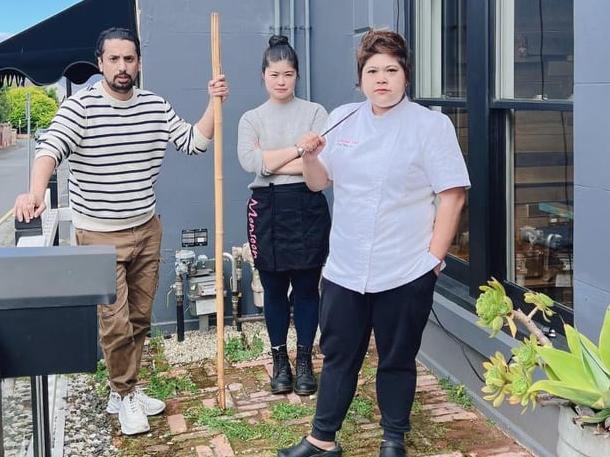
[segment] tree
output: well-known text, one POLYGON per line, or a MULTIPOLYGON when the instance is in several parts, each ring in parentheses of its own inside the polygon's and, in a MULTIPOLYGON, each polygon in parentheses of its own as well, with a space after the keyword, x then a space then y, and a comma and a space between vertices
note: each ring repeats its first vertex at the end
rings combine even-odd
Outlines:
POLYGON ((7 93, 7 88, 5 86, 0 88, 0 123, 4 123, 8 122, 10 109, 7 93))
POLYGON ((52 98, 47 93, 43 88, 35 87, 16 87, 8 89, 7 94, 10 109, 8 119, 14 128, 27 125, 26 112, 26 94, 31 94, 31 127, 32 131, 38 128, 45 128, 49 126, 58 108, 58 103, 52 98))

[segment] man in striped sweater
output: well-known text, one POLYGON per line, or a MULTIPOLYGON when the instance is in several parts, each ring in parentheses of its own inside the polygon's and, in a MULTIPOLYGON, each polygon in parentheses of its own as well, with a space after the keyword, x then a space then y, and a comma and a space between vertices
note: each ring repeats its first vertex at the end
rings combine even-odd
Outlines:
POLYGON ((221 96, 224 100, 229 92, 223 75, 209 82, 210 102, 201 118, 194 126, 178 117, 168 102, 151 92, 138 89, 134 84, 141 66, 139 39, 130 30, 113 28, 100 33, 96 49, 97 61, 104 79, 94 85, 80 91, 62 104, 49 129, 37 146, 30 192, 17 197, 14 209, 15 217, 20 221, 39 216, 45 209, 43 198, 48 182, 55 168, 65 159, 70 163, 69 186, 70 203, 78 244, 108 244, 117 247, 117 301, 112 305, 98 307, 99 335, 109 374, 111 390, 107 411, 118 414, 122 432, 128 435, 146 432, 150 429, 147 416, 161 413, 166 406, 163 402, 148 396, 136 386, 145 337, 150 328, 152 305, 157 286, 160 256, 161 224, 155 213, 155 196, 154 189, 168 142, 172 142, 180 151, 190 155, 204 152, 213 134, 212 96, 221 96))

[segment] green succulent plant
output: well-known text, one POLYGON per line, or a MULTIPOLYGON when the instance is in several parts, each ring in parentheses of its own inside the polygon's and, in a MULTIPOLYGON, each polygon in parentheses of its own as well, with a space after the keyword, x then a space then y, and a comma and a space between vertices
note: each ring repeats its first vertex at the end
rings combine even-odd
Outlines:
POLYGON ((490 329, 492 338, 501 330, 504 325, 505 321, 509 327, 513 336, 516 336, 516 326, 513 319, 513 305, 512 300, 508 297, 502 284, 494 278, 486 283, 488 284, 480 286, 480 290, 483 292, 478 298, 476 302, 476 311, 479 318, 477 324, 482 327, 490 329))
POLYGON ((544 393, 567 401, 588 411, 577 418, 578 422, 596 424, 610 432, 610 305, 606 311, 597 345, 568 324, 564 325, 568 347, 566 351, 554 348, 532 320, 537 312, 547 321, 553 314, 553 299, 541 293, 528 292, 524 294, 524 301, 535 306, 529 315, 513 308, 513 304, 500 283, 493 278, 480 288, 482 292, 477 301, 476 310, 479 317, 478 324, 489 329, 493 337, 506 325, 514 337, 516 333, 516 320, 532 333, 512 350, 512 357, 509 363, 499 351, 483 364, 485 372, 484 398, 498 408, 506 398, 509 403, 524 405, 524 411, 530 406, 535 407, 538 395, 544 393), (533 383, 533 374, 537 367, 541 368, 547 378, 533 383))
POLYGON ((508 365, 502 353, 496 351, 496 354, 490 358, 489 362, 484 362, 483 365, 486 371, 484 375, 485 381, 485 385, 481 390, 488 395, 484 396, 484 400, 492 401, 494 406, 496 407, 500 406, 508 392, 508 365))
POLYGON ((538 342, 535 336, 531 335, 529 338, 525 338, 521 344, 512 349, 513 359, 525 368, 528 369, 535 366, 538 360, 538 356, 537 349, 539 346, 538 342))

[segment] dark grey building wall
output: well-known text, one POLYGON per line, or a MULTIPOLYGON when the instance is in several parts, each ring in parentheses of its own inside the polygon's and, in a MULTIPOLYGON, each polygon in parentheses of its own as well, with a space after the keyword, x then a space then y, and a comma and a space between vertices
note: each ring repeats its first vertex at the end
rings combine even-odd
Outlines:
MULTIPOLYGON (((245 242, 245 204, 249 195, 247 187, 252 178, 241 169, 236 158, 237 124, 242 113, 264 102, 266 95, 260 75, 262 54, 274 29, 274 0, 256 0, 198 1, 192 0, 140 0, 143 66, 143 87, 166 97, 180 116, 191 122, 199 120, 207 102, 206 86, 211 74, 210 51, 210 11, 217 11, 221 14, 222 68, 230 80, 231 95, 224 107, 224 201, 225 251, 245 242)), ((356 86, 355 48, 364 27, 373 26, 392 28, 396 26, 396 2, 392 0, 311 0, 310 7, 311 98, 331 110, 337 106, 361 98, 356 86)), ((186 157, 169 146, 157 187, 157 208, 163 222, 162 260, 159 287, 153 312, 153 323, 158 325, 175 323, 174 298, 165 306, 166 294, 174 280, 174 253, 179 247, 181 228, 207 227, 210 235, 210 245, 196 252, 212 257, 214 250, 213 234, 214 222, 213 187, 213 146, 202 157, 186 157)), ((297 95, 306 98, 305 0, 295 0, 295 46, 300 58, 301 76, 297 86, 297 95)), ((289 0, 280 0, 282 34, 290 35, 289 0)), ((249 291, 245 286, 244 311, 248 314, 257 312, 251 303, 249 291)), ((246 276, 244 284, 250 283, 246 276)))
POLYGON ((574 166, 575 170, 574 195, 575 218, 574 233, 574 298, 575 323, 578 328, 596 341, 606 307, 610 304, 610 278, 606 262, 610 256, 610 244, 606 240, 609 231, 610 185, 609 159, 610 155, 610 117, 607 110, 610 105, 610 60, 606 58, 610 36, 607 19, 610 15, 610 2, 603 0, 574 1, 575 55, 574 145, 574 166))

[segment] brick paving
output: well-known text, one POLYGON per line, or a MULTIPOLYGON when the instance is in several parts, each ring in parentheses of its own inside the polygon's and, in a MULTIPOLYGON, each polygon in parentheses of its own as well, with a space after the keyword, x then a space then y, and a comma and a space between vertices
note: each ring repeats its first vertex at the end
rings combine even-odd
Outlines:
MULTIPOLYGON (((235 439, 231 441, 224 435, 208 427, 197 426, 189 421, 187 411, 194 406, 216 409, 218 388, 208 385, 193 393, 169 400, 166 415, 151 421, 151 434, 128 439, 135 451, 125 452, 124 456, 179 457, 223 457, 242 456, 275 457, 278 445, 258 438, 251 442, 235 439), (147 442, 138 447, 138 440, 147 442), (138 449, 146 449, 145 454, 139 453, 138 449)), ((452 443, 451 429, 444 445, 435 447, 441 452, 425 453, 409 448, 409 456, 434 457, 532 457, 530 453, 492 427, 480 413, 473 409, 466 409, 450 401, 436 378, 424 367, 420 365, 418 371, 417 402, 419 402, 420 414, 437 427, 455 427, 461 423, 461 430, 472 428, 472 433, 480 433, 481 426, 493 429, 500 438, 491 442, 490 447, 481 448, 478 437, 471 437, 470 443, 448 451, 442 449, 456 448, 452 443)), ((315 397, 299 397, 293 393, 286 395, 272 395, 268 390, 267 376, 272 362, 268 357, 258 360, 239 363, 227 367, 226 381, 228 385, 225 392, 227 405, 233 412, 231 418, 251 425, 265 423, 270 420, 271 408, 279 402, 310 407, 309 412, 315 405, 315 397)), ((353 437, 363 446, 353 445, 344 453, 344 457, 377 457, 378 444, 382 434, 379 424, 379 412, 376 407, 373 415, 370 419, 358 418, 354 423, 353 437)), ((296 428, 299 437, 309 430, 311 414, 283 421, 280 426, 287 429, 296 428)), ((360 376, 359 389, 367 388, 374 394, 374 375, 360 376)), ((202 368, 210 382, 215 380, 215 370, 212 364, 205 363, 202 368)), ((189 373, 188 367, 178 367, 168 372, 167 376, 182 376, 189 373)), ((324 359, 317 355, 314 364, 319 373, 324 359)))

